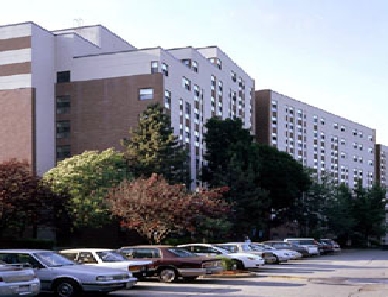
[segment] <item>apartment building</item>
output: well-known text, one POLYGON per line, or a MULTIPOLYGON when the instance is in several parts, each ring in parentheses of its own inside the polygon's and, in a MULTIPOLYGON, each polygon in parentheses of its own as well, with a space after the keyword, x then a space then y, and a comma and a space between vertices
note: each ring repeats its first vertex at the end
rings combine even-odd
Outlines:
POLYGON ((281 151, 287 152, 302 164, 315 170, 317 176, 321 176, 323 172, 329 173, 332 178, 339 183, 345 183, 352 189, 361 179, 363 187, 369 187, 377 181, 375 169, 375 156, 376 134, 375 129, 370 128, 299 101, 271 90, 257 90, 256 95, 256 137, 258 142, 276 147, 281 151))
POLYGON ((139 114, 151 103, 159 102, 171 116, 172 125, 175 133, 190 151, 192 177, 194 181, 203 161, 205 147, 203 136, 207 119, 216 116, 223 118, 241 118, 245 128, 255 132, 254 99, 255 81, 217 46, 201 48, 188 47, 176 49, 151 48, 147 49, 138 49, 101 25, 80 27, 50 32, 32 22, 0 26, 0 139, 7 139, 0 142, 0 162, 13 157, 28 160, 37 173, 41 174, 55 166, 58 160, 90 150, 103 150, 111 146, 121 151, 120 139, 129 138, 129 127, 136 127, 139 114))

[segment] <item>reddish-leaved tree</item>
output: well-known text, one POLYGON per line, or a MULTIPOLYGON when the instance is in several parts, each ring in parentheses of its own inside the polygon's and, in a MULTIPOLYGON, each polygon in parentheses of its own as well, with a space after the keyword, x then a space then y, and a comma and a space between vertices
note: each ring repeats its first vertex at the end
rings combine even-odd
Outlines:
POLYGON ((64 209, 67 198, 66 195, 59 195, 52 192, 47 184, 43 182, 41 178, 33 174, 28 163, 24 161, 21 162, 15 159, 0 163, 0 238, 6 236, 21 238, 27 227, 32 227, 33 234, 32 237, 36 238, 38 225, 42 225, 54 227, 58 217, 64 209))
POLYGON ((106 199, 111 208, 112 213, 121 219, 121 226, 135 229, 142 235, 147 237, 150 242, 154 241, 159 244, 169 233, 178 233, 185 230, 191 232, 195 232, 197 225, 197 220, 199 216, 213 219, 229 213, 231 209, 230 204, 220 199, 227 188, 221 188, 208 190, 202 189, 193 193, 189 193, 184 184, 169 185, 163 177, 154 174, 149 178, 139 178, 131 182, 125 181, 110 191, 106 199))

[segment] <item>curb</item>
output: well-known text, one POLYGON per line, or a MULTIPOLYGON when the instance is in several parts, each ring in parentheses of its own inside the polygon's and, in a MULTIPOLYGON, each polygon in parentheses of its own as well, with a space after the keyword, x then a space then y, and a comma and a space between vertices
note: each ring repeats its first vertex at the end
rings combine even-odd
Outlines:
POLYGON ((259 273, 253 272, 229 272, 225 273, 225 272, 223 273, 212 274, 204 277, 207 278, 243 278, 252 277, 256 277, 260 276, 259 273))

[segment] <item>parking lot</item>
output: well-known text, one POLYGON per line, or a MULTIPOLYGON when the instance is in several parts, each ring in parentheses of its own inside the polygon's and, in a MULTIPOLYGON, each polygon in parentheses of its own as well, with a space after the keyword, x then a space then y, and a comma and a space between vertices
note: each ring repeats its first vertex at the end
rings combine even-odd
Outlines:
POLYGON ((126 291, 119 291, 108 294, 111 296, 154 297, 179 297, 194 296, 241 297, 245 296, 266 297, 289 297, 293 296, 302 297, 384 297, 388 296, 388 251, 374 250, 345 250, 339 254, 319 256, 312 258, 292 261, 288 263, 279 265, 266 265, 258 270, 252 275, 245 274, 234 277, 212 278, 203 278, 189 283, 185 282, 179 282, 171 284, 161 284, 156 280, 140 281, 133 289, 126 291))

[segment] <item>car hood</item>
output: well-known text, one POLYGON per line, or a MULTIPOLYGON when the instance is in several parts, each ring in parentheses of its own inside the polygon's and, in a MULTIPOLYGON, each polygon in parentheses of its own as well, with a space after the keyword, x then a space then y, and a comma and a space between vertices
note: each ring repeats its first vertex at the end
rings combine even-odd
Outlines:
MULTIPOLYGON (((100 276, 101 275, 115 275, 122 274, 124 273, 116 268, 97 266, 93 266, 78 264, 76 265, 70 265, 54 267, 49 267, 48 269, 64 273, 84 273, 96 275, 100 276)), ((130 276, 131 276, 130 273, 126 273, 130 276)))

